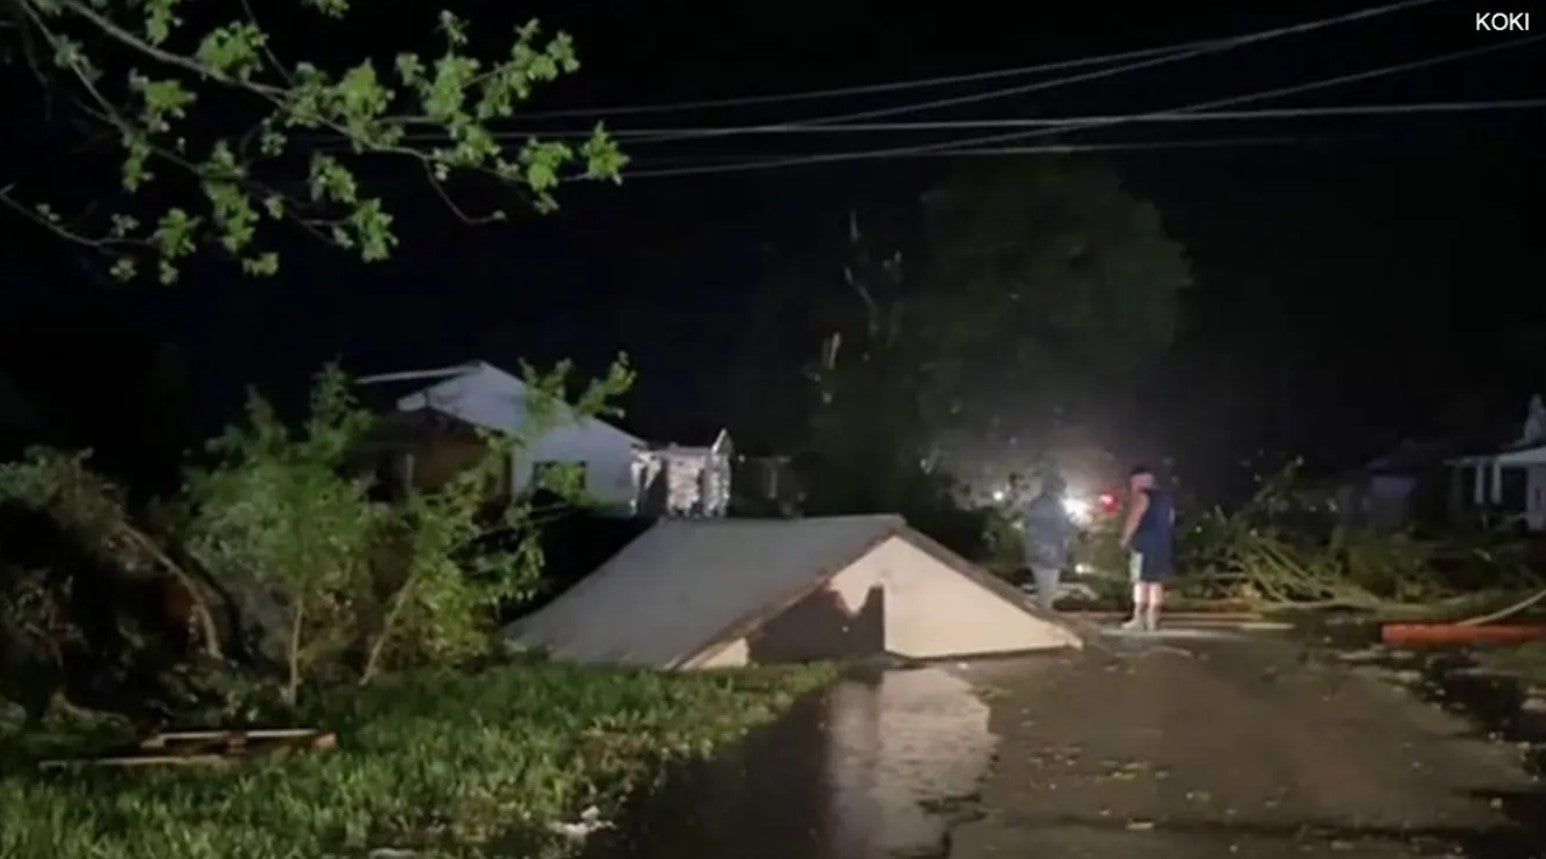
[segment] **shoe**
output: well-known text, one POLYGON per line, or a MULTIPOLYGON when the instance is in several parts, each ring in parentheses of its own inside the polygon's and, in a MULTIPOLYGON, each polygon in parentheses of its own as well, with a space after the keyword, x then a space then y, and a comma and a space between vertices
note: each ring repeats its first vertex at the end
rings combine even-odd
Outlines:
POLYGON ((1119 629, 1126 631, 1144 631, 1146 627, 1144 620, 1141 616, 1134 616, 1134 617, 1120 625, 1119 629))
POLYGON ((1145 631, 1152 632, 1157 631, 1159 623, 1159 619, 1157 614, 1149 613, 1144 616, 1142 620, 1142 627, 1145 631))

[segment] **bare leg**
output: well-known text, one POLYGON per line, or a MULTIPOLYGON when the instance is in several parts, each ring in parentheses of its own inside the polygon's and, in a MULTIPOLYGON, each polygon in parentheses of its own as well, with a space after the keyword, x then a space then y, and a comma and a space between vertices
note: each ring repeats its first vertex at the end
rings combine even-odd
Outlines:
POLYGON ((1130 630, 1136 630, 1142 628, 1144 607, 1146 600, 1146 592, 1145 585, 1141 582, 1142 556, 1137 552, 1131 552, 1129 556, 1129 576, 1132 587, 1133 613, 1130 619, 1122 625, 1121 629, 1130 630))
POLYGON ((1164 597, 1164 587, 1162 583, 1151 583, 1146 586, 1148 590, 1145 606, 1144 627, 1151 631, 1157 629, 1161 607, 1164 597))

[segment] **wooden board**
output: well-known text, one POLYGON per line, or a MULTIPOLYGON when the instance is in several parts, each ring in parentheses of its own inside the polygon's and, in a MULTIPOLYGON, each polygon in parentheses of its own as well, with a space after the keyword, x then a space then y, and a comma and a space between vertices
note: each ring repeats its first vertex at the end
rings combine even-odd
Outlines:
POLYGON ((248 758, 281 754, 299 750, 322 751, 336 748, 337 738, 333 732, 316 729, 267 729, 263 730, 223 730, 167 732, 148 737, 136 746, 91 759, 46 761, 39 765, 44 770, 75 770, 90 767, 196 766, 227 765, 248 758))

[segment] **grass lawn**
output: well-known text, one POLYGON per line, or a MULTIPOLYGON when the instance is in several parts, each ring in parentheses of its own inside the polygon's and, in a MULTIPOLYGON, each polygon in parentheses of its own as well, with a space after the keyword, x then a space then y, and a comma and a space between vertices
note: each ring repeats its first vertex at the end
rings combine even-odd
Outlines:
POLYGON ((421 857, 562 856, 573 849, 547 828, 596 803, 607 814, 633 789, 647 786, 672 761, 705 754, 774 718, 800 696, 830 681, 833 669, 821 666, 680 675, 543 665, 494 668, 478 674, 420 674, 391 678, 365 691, 348 690, 315 703, 313 723, 338 731, 339 749, 217 771, 157 771, 54 777, 14 771, 0 775, 0 857, 31 859, 318 859, 330 856, 363 856, 372 848, 416 849, 421 857))
POLYGON ((1519 646, 1479 649, 1475 654, 1476 661, 1486 668, 1519 676, 1527 685, 1546 686, 1546 643, 1532 643, 1519 646))

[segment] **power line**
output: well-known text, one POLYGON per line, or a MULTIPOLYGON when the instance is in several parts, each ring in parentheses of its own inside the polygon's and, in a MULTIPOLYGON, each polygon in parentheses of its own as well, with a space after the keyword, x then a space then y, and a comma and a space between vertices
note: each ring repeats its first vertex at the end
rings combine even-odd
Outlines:
POLYGON ((683 112, 713 108, 747 106, 836 98, 948 86, 1101 65, 1186 50, 1215 43, 1220 39, 1214 38, 1167 46, 973 73, 903 80, 886 83, 760 95, 606 107, 541 111, 523 114, 526 119, 581 118, 683 112))
MULTIPOLYGON (((1429 4, 1436 0, 1404 0, 1399 2, 1297 24, 1213 40, 1201 47, 1165 53, 1159 56, 1092 71, 978 93, 890 107, 816 117, 797 121, 800 125, 822 125, 893 116, 1009 98, 1126 74, 1230 50, 1247 45, 1312 31, 1429 4)), ((640 138, 636 143, 708 138, 722 136, 711 132, 702 134, 664 135, 654 138, 640 138)))
MULTIPOLYGON (((1316 136, 1280 135, 1276 136, 1236 137, 1189 140, 1114 142, 1083 144, 1050 144, 1035 146, 1003 146, 942 150, 899 154, 895 157, 937 158, 978 157, 1041 154, 1068 154, 1090 152, 1170 150, 1226 148, 1241 146, 1276 146, 1326 142, 1335 138, 1316 136)), ((769 156, 720 156, 714 159, 729 162, 740 160, 755 160, 769 156)))
POLYGON ((1505 42, 1489 44, 1450 53, 1305 83, 1206 101, 1169 109, 1114 116, 1106 119, 1047 129, 975 137, 932 144, 863 151, 790 157, 746 164, 675 168, 663 170, 637 171, 628 174, 629 178, 647 178, 741 171, 901 156, 919 152, 937 151, 962 147, 977 147, 1023 140, 1071 131, 1112 126, 1159 114, 1186 114, 1295 94, 1447 63, 1539 41, 1543 36, 1532 36, 1505 42))
MULTIPOLYGON (((625 140, 632 136, 719 131, 741 135, 792 135, 932 131, 1003 128, 1070 127, 1102 122, 1175 123, 1350 116, 1375 116, 1524 110, 1546 107, 1546 98, 1483 101, 1479 100, 1283 108, 1234 111, 1171 112, 1125 116, 1117 114, 1050 118, 1000 118, 996 119, 870 123, 812 126, 800 124, 780 124, 671 129, 610 129, 608 135, 625 140)), ((494 135, 498 139, 522 139, 534 135, 556 138, 580 138, 592 136, 593 131, 579 129, 550 132, 504 132, 494 135)))
MULTIPOLYGON (((1122 62, 1221 46, 1244 37, 1237 36, 1205 39, 1152 48, 982 72, 897 81, 885 83, 735 97, 726 97, 672 102, 544 111, 526 114, 531 119, 598 117, 680 112, 712 108, 745 106, 838 98, 955 85, 1122 62)), ((1407 0, 1338 18, 1333 23, 1355 20, 1428 4, 1437 0, 1407 0)), ((1329 24, 1318 23, 1288 29, 1295 32, 1329 24)))

